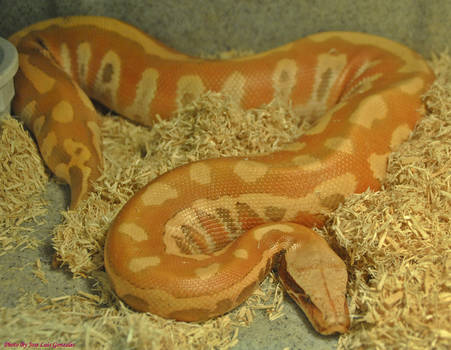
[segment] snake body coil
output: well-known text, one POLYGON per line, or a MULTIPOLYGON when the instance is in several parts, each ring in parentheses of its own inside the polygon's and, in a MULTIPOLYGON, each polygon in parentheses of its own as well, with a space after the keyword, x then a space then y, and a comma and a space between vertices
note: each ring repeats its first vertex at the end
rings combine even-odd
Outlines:
POLYGON ((214 159, 187 164, 159 177, 141 190, 126 204, 110 227, 105 248, 105 265, 117 294, 133 308, 181 320, 194 321, 207 319, 226 312, 245 300, 274 265, 278 265, 279 275, 288 292, 304 310, 316 329, 324 334, 347 331, 349 320, 345 296, 347 276, 345 265, 320 237, 308 227, 321 224, 328 213, 350 194, 378 188, 384 177, 388 154, 407 138, 423 110, 421 96, 433 81, 433 74, 424 60, 410 49, 386 39, 361 33, 333 32, 316 34, 273 50, 245 58, 220 61, 201 60, 175 52, 133 27, 114 19, 99 17, 70 17, 53 19, 30 26, 12 36, 10 40, 18 47, 20 58, 20 70, 15 81, 17 92, 13 107, 36 137, 42 156, 51 170, 71 186, 71 208, 75 208, 90 190, 90 183, 100 175, 103 163, 99 127, 100 120, 88 96, 97 100, 128 118, 142 124, 153 125, 156 113, 168 119, 173 112, 208 90, 223 92, 244 108, 256 107, 277 98, 282 101, 292 101, 294 112, 316 117, 316 125, 304 135, 278 152, 260 157, 214 159))

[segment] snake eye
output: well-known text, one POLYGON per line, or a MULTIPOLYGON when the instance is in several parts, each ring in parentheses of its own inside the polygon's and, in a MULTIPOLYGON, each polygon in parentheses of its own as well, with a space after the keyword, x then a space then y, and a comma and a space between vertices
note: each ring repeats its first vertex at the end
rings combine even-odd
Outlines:
POLYGON ((286 276, 283 276, 284 280, 283 283, 289 285, 289 288, 286 288, 287 291, 291 298, 297 302, 306 305, 314 305, 310 297, 304 290, 304 289, 299 286, 289 274, 286 274, 286 276))

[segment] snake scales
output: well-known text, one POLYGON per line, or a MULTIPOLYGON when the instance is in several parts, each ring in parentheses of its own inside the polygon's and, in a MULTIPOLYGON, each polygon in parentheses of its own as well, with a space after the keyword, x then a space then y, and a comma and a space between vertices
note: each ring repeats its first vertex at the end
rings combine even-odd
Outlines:
POLYGON ((136 122, 151 126, 157 114, 168 119, 178 107, 182 107, 208 90, 223 92, 244 108, 255 107, 276 99, 292 102, 295 113, 317 117, 317 123, 304 135, 278 152, 259 157, 213 159, 188 164, 162 175, 143 188, 125 205, 110 227, 105 247, 105 266, 117 294, 133 308, 180 320, 199 321, 225 313, 246 299, 273 266, 278 266, 279 277, 287 291, 304 311, 316 329, 323 334, 346 331, 350 324, 345 296, 347 277, 345 264, 310 227, 323 224, 324 215, 332 211, 347 195, 377 188, 384 177, 388 154, 407 137, 423 112, 421 97, 433 80, 433 74, 424 60, 410 49, 387 39, 366 34, 345 32, 320 33, 254 56, 221 61, 211 61, 190 57, 172 50, 135 28, 115 19, 100 17, 67 17, 48 20, 23 29, 9 38, 19 50, 20 70, 15 79, 17 93, 13 103, 13 111, 20 116, 36 138, 43 158, 53 173, 67 182, 71 190, 71 207, 75 208, 91 189, 90 184, 100 176, 103 162, 99 126, 101 122, 88 96, 136 122))

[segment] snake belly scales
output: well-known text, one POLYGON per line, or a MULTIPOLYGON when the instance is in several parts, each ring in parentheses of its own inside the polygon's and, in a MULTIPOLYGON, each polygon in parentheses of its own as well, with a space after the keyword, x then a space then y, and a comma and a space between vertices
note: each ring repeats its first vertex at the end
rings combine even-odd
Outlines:
POLYGON ((208 90, 223 92, 245 110, 268 103, 274 98, 291 102, 295 113, 316 116, 316 124, 304 135, 279 151, 267 155, 203 160, 179 167, 153 180, 130 199, 110 225, 105 246, 105 266, 116 294, 134 309, 184 321, 201 321, 223 314, 243 302, 272 268, 277 266, 279 278, 287 292, 303 310, 316 330, 324 334, 347 331, 350 322, 346 299, 346 265, 311 227, 322 225, 325 216, 350 194, 379 189, 385 174, 388 155, 409 135, 424 111, 421 97, 435 78, 424 59, 407 47, 381 37, 355 32, 326 32, 313 35, 266 52, 247 57, 227 60, 204 60, 176 52, 132 26, 111 18, 84 16, 50 19, 30 26, 13 35, 9 40, 18 47, 20 68, 15 78, 16 96, 13 101, 13 109, 35 136, 43 159, 54 174, 68 183, 71 191, 71 208, 76 208, 91 190, 91 183, 100 176, 103 164, 99 118, 90 99, 96 100, 135 122, 150 126, 156 121, 156 115, 166 118, 208 90))

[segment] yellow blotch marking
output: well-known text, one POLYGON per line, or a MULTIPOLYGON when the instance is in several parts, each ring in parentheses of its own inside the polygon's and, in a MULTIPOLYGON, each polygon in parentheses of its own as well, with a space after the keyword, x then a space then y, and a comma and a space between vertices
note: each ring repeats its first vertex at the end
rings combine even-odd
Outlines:
POLYGON ((136 223, 131 222, 127 222, 121 224, 118 229, 119 232, 127 235, 135 241, 139 242, 147 240, 148 238, 147 232, 141 227, 136 224, 136 223))
POLYGON ((290 151, 294 152, 299 151, 305 148, 306 144, 305 142, 294 142, 287 145, 282 149, 285 151, 290 151))
POLYGON ((63 123, 71 123, 74 119, 74 111, 72 105, 68 102, 66 100, 62 100, 53 107, 52 110, 51 115, 52 119, 58 122, 63 123))
POLYGON ((268 170, 268 166, 262 163, 254 161, 248 161, 242 160, 238 161, 233 170, 235 174, 239 176, 243 181, 248 182, 254 182, 261 178, 266 174, 268 170))
POLYGON ((150 115, 150 107, 153 100, 155 96, 157 89, 157 85, 159 74, 157 70, 152 68, 148 68, 143 71, 141 78, 136 88, 136 94, 132 104, 125 109, 124 114, 131 118, 138 116, 141 118, 144 123, 148 124, 150 123, 143 120, 150 115))
POLYGON ((71 167, 76 167, 80 170, 82 174, 80 179, 81 185, 80 193, 86 193, 88 186, 88 178, 91 172, 91 169, 85 165, 86 161, 90 159, 91 153, 87 147, 83 143, 75 141, 71 139, 65 139, 63 142, 63 150, 70 156, 70 161, 66 163, 62 163, 58 164, 55 168, 55 175, 60 178, 64 179, 67 183, 71 185, 71 181, 70 170, 71 167))
POLYGON ((100 67, 96 75, 96 78, 94 86, 94 90, 96 90, 98 95, 105 95, 105 97, 109 97, 113 108, 117 106, 117 94, 120 84, 121 65, 121 61, 119 55, 110 49, 104 56, 101 61, 100 67))
POLYGON ((143 270, 149 267, 154 267, 159 265, 161 261, 161 259, 157 256, 150 256, 148 257, 140 257, 131 259, 130 263, 129 264, 129 269, 133 272, 135 273, 143 270))
POLYGON ((368 161, 372 172, 374 177, 380 181, 384 179, 386 175, 387 161, 389 154, 389 153, 384 154, 380 155, 374 153, 369 156, 368 161))
POLYGON ((83 42, 78 46, 76 51, 78 67, 78 75, 80 83, 83 86, 87 86, 88 82, 88 78, 89 66, 91 59, 92 53, 90 44, 87 42, 83 42))
POLYGON ((48 159, 50 156, 54 147, 57 145, 57 137, 55 132, 51 130, 47 135, 42 142, 40 149, 43 157, 44 159, 48 159))
POLYGON ((209 184, 211 181, 211 171, 210 167, 203 163, 197 162, 199 163, 193 163, 189 168, 189 172, 191 180, 198 183, 202 185, 209 184))
POLYGON ((280 97, 283 100, 287 100, 290 96, 293 88, 297 82, 297 73, 298 69, 296 61, 293 59, 281 59, 277 64, 272 77, 273 85, 275 89, 275 95, 280 97))
POLYGON ((26 104, 20 112, 21 113, 19 113, 23 121, 27 124, 31 121, 31 119, 35 113, 36 112, 37 102, 36 100, 33 100, 26 104))
POLYGON ((358 107, 354 112, 349 119, 351 123, 357 124, 366 128, 369 129, 372 127, 373 122, 377 120, 381 120, 387 118, 388 114, 388 107, 385 101, 382 96, 378 95, 374 95, 365 99, 360 103, 358 107))
POLYGON ((342 152, 351 154, 354 152, 354 148, 351 140, 349 139, 338 137, 334 137, 336 138, 330 138, 325 141, 325 146, 333 150, 336 150, 342 152))
POLYGON ((40 134, 43 126, 45 122, 45 118, 46 119, 44 115, 42 115, 34 120, 33 125, 33 132, 36 137, 39 137, 40 134))
POLYGON ((236 257, 242 259, 248 259, 248 251, 246 249, 242 249, 242 248, 240 249, 236 249, 233 254, 236 257))
POLYGON ((176 102, 179 109, 191 102, 195 100, 205 91, 205 87, 203 81, 199 76, 195 75, 186 75, 181 77, 177 83, 176 102))
POLYGON ((241 73, 237 72, 233 72, 226 80, 223 85, 221 92, 225 95, 229 96, 236 104, 240 105, 242 99, 244 94, 244 90, 246 79, 241 73))
POLYGON ((205 280, 210 278, 212 277, 219 271, 220 265, 219 263, 214 263, 206 267, 200 268, 195 269, 195 273, 201 280, 205 280))
POLYGON ((30 55, 20 54, 20 68, 22 72, 33 86, 40 94, 44 94, 50 91, 53 87, 56 82, 56 80, 48 75, 42 70, 38 67, 35 66, 29 62, 30 55))
POLYGON ((425 83, 423 79, 419 77, 416 77, 409 80, 405 83, 400 86, 401 91, 405 93, 413 95, 416 94, 420 93, 424 87, 425 83))
POLYGON ((390 145, 391 151, 396 150, 399 145, 408 138, 412 130, 410 128, 407 124, 404 124, 397 127, 392 134, 390 145))
POLYGON ((91 157, 91 153, 84 143, 80 142, 76 142, 73 140, 68 138, 63 141, 63 147, 66 152, 72 157, 70 161, 80 165, 85 163, 91 157))
POLYGON ((173 187, 169 185, 156 182, 150 185, 144 192, 141 196, 142 201, 146 206, 159 205, 163 204, 164 202, 168 200, 177 198, 178 196, 177 190, 173 187))
POLYGON ((68 183, 70 182, 69 167, 67 164, 63 163, 60 163, 55 166, 55 170, 54 170, 56 177, 62 179, 68 183))
POLYGON ((283 224, 272 224, 274 225, 265 226, 254 230, 254 238, 258 241, 260 241, 268 232, 273 231, 280 231, 285 233, 289 233, 294 231, 293 227, 283 224))
POLYGON ((320 159, 317 158, 310 155, 302 155, 295 157, 291 160, 295 165, 303 168, 304 170, 309 171, 313 171, 320 170, 323 166, 323 164, 320 159))
POLYGON ((355 175, 351 173, 346 173, 326 181, 315 187, 313 193, 321 199, 323 199, 332 195, 341 195, 345 196, 354 193, 357 187, 357 180, 355 175))
POLYGON ((101 132, 98 123, 93 121, 88 121, 87 124, 88 129, 91 131, 92 135, 92 142, 96 151, 98 155, 99 159, 102 159, 101 142, 101 132))
POLYGON ((66 181, 69 185, 70 181, 69 167, 67 164, 63 163, 59 163, 55 168, 54 172, 57 177, 66 181))
POLYGON ((72 75, 71 61, 70 52, 68 47, 66 43, 62 43, 60 48, 61 66, 64 71, 65 72, 69 75, 72 75))

